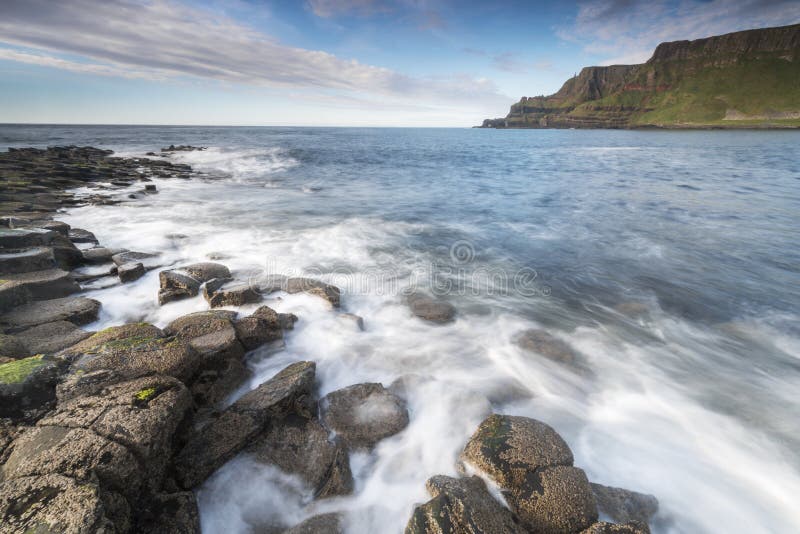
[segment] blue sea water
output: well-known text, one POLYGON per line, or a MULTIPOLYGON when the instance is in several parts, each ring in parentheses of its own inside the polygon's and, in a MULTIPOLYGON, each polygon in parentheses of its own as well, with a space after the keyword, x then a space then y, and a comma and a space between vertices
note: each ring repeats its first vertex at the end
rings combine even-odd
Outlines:
MULTIPOLYGON (((169 159, 190 164, 204 176, 195 180, 158 179, 159 194, 119 205, 71 208, 61 219, 95 232, 104 245, 162 252, 170 262, 220 259, 244 277, 264 273, 297 273, 325 278, 343 288, 343 310, 364 317, 363 333, 345 315, 327 310, 321 300, 303 295, 271 297, 267 304, 302 317, 282 349, 264 349, 249 355, 254 387, 293 360, 317 361, 320 395, 360 381, 404 382, 411 416, 409 428, 371 451, 350 455, 357 488, 351 497, 311 504, 308 489, 295 479, 242 455, 225 466, 198 491, 204 532, 254 532, 266 525, 288 526, 316 512, 344 510, 351 532, 401 532, 415 504, 427 500, 423 482, 435 474, 454 474, 457 454, 488 410, 540 418, 562 434, 592 481, 655 494, 661 504, 653 532, 795 532, 800 530, 800 399, 800 133, 775 131, 632 131, 308 128, 251 128, 0 125, 0 147, 78 144, 111 148, 121 155, 139 155, 173 144, 202 145, 208 150, 175 154, 169 159), (571 345, 580 356, 580 372, 524 350, 514 340, 528 328, 542 328, 571 345), (412 286, 434 293, 456 305, 457 321, 442 327, 424 323, 409 314, 402 292, 412 286)), ((98 327, 143 319, 161 325, 182 314, 206 307, 201 298, 158 307, 156 271, 132 285, 86 288, 105 305, 98 327)))

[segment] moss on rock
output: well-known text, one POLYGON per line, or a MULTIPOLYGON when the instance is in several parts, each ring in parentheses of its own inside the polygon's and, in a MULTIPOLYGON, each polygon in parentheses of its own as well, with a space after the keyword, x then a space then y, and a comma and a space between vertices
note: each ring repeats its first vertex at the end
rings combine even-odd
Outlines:
POLYGON ((7 384, 13 384, 23 382, 33 371, 47 364, 42 353, 31 357, 0 365, 0 383, 7 384))

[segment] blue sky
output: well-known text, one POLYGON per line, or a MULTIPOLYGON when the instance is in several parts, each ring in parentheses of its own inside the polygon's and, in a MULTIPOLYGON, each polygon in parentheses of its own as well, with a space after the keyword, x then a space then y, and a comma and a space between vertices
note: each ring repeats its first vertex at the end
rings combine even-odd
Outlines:
POLYGON ((645 62, 658 42, 702 37, 750 28, 800 23, 799 0, 593 0, 573 2, 418 0, 69 0, 0 0, 0 122, 251 125, 469 126, 506 113, 509 105, 524 95, 550 94, 584 65, 645 62))

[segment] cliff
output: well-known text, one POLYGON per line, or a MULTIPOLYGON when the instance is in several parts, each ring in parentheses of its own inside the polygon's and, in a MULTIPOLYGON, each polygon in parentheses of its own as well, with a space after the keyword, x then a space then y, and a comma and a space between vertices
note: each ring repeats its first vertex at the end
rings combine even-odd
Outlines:
POLYGON ((660 43, 647 63, 635 65, 617 65, 602 67, 587 67, 565 83, 558 92, 550 96, 524 97, 512 106, 506 118, 484 120, 482 127, 499 128, 616 128, 661 127, 673 128, 800 127, 800 24, 789 26, 744 31, 690 41, 660 43))

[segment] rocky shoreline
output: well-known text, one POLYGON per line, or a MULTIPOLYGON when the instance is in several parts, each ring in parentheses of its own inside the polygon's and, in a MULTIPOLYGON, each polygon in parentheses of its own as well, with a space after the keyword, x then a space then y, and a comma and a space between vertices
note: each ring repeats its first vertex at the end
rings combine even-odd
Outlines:
MULTIPOLYGON (((314 279, 273 276, 244 280, 220 262, 164 265, 157 252, 104 248, 91 232, 54 220, 59 210, 85 204, 115 205, 158 193, 151 178, 190 179, 192 168, 168 161, 172 151, 203 149, 173 145, 158 153, 166 158, 116 158, 110 152, 89 147, 54 147, 46 149, 12 149, 0 155, 0 435, 0 533, 47 532, 134 532, 193 533, 201 531, 194 490, 226 462, 242 452, 300 478, 318 501, 354 492, 349 453, 370 450, 384 439, 403 431, 411 418, 401 379, 387 386, 376 383, 354 384, 318 398, 315 362, 296 361, 228 406, 223 402, 248 379, 247 353, 266 344, 281 345, 285 332, 303 317, 279 313, 264 304, 248 315, 216 308, 259 303, 266 294, 304 292, 325 300, 333 313, 342 313, 343 296, 339 288, 314 279), (148 323, 130 323, 92 333, 82 328, 96 321, 102 303, 79 294, 93 283, 130 284, 152 269, 159 269, 159 304, 203 295, 210 309, 179 317, 162 329, 148 323)), ((433 476, 426 484, 431 499, 411 511, 406 533, 645 533, 659 503, 651 496, 592 483, 578 466, 566 442, 549 425, 529 418, 491 414, 468 441, 458 462, 459 477, 433 476)), ((540 330, 522 332, 520 347, 584 373, 579 356, 566 344, 540 330)), ((337 533, 346 530, 346 515, 334 512, 313 516, 297 525, 255 525, 256 532, 337 533)), ((419 293, 408 298, 409 311, 433 327, 453 320, 458 312, 450 304, 419 293)))

